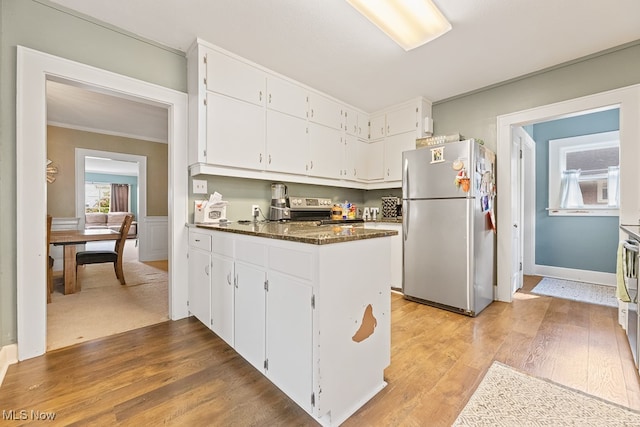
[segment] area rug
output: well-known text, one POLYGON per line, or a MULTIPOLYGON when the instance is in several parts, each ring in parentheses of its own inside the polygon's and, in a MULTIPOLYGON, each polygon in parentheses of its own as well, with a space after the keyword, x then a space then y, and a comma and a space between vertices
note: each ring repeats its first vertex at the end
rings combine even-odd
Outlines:
POLYGON ((151 262, 139 262, 135 241, 126 241, 123 269, 127 285, 121 285, 116 277, 112 263, 97 264, 78 267, 78 281, 81 286, 81 291, 67 296, 62 293, 63 286, 61 273, 55 275, 56 290, 52 295, 52 302, 47 305, 47 351, 146 326, 168 320, 168 284, 167 261, 151 262))
POLYGON ((640 426, 640 413, 604 400, 558 384, 522 373, 498 362, 494 362, 467 404, 452 426, 509 426, 581 426, 585 427, 640 426))
POLYGON ((532 290, 531 293, 548 296, 614 307, 618 307, 618 302, 615 293, 615 287, 560 279, 544 277, 532 290))

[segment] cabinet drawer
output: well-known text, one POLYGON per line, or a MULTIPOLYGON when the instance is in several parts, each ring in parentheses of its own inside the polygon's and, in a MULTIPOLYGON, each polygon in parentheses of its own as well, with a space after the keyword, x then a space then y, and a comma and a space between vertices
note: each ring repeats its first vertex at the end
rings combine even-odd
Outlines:
POLYGON ((266 266, 266 245, 242 239, 238 239, 235 243, 235 259, 260 266, 266 266))
POLYGON ((312 280, 313 268, 313 258, 311 253, 283 248, 277 247, 269 247, 269 269, 277 271, 306 280, 312 280))
POLYGON ((231 238, 224 235, 226 233, 218 233, 213 237, 212 244, 212 252, 223 256, 230 257, 234 257, 234 240, 231 238))
POLYGON ((201 249, 207 251, 211 252, 211 235, 203 233, 193 232, 189 232, 189 246, 195 248, 201 249))

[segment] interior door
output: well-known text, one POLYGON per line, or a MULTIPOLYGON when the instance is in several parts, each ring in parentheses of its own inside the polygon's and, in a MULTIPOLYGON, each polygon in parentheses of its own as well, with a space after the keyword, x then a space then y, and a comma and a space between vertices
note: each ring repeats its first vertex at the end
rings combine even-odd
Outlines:
POLYGON ((515 179, 512 181, 511 192, 511 215, 513 223, 511 231, 512 247, 511 286, 511 292, 514 293, 523 286, 523 252, 522 235, 523 213, 523 200, 522 196, 524 191, 522 159, 522 138, 514 133, 512 137, 511 160, 512 175, 515 179))

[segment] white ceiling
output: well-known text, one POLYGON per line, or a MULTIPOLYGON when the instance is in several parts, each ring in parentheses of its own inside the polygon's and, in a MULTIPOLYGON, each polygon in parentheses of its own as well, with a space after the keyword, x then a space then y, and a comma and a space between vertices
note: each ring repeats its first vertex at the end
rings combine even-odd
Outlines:
POLYGON ((409 52, 403 50, 343 0, 51 0, 59 4, 167 46, 184 51, 199 37, 280 73, 320 90, 368 112, 372 112, 417 96, 423 96, 434 102, 498 83, 640 39, 640 0, 476 0, 434 1, 452 24, 452 30, 434 41, 409 52))

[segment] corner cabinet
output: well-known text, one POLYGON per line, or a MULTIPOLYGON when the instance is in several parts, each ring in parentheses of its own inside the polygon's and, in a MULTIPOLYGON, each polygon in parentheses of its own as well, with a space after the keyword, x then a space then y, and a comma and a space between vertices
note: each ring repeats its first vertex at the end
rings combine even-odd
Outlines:
MULTIPOLYGON (((198 227, 189 227, 189 261, 199 259, 191 254, 207 253, 206 247, 195 243, 207 235, 211 244, 210 259, 213 275, 202 275, 196 266, 189 278, 189 288, 201 290, 210 284, 211 321, 199 319, 230 345, 244 358, 322 425, 339 425, 386 385, 383 374, 390 361, 390 305, 388 260, 390 255, 390 241, 387 237, 323 245, 316 245, 230 233, 198 227), (372 327, 365 336, 356 339, 360 330, 372 327), (365 322, 368 311, 373 317, 373 327, 365 322)), ((200 297, 196 291, 192 298, 200 297)))

